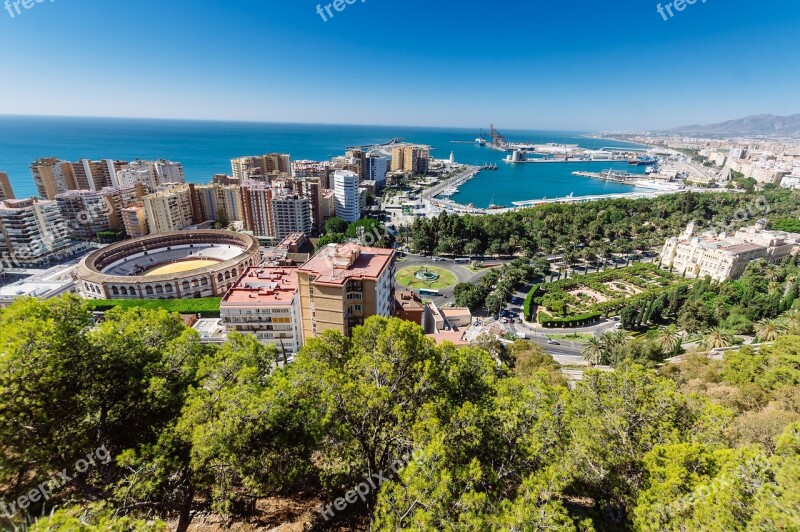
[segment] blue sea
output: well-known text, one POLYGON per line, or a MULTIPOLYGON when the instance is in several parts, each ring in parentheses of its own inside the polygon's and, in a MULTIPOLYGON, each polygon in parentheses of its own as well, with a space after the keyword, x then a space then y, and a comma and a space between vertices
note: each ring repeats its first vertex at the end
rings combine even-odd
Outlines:
MULTIPOLYGON (((436 158, 448 158, 452 150, 457 162, 469 164, 498 163, 498 171, 487 171, 462 186, 454 201, 486 208, 491 204, 510 206, 513 201, 567 196, 572 193, 578 196, 636 191, 632 186, 573 176, 572 172, 580 170, 600 171, 611 167, 643 172, 641 168, 630 168, 624 163, 523 164, 512 165, 501 162, 507 154, 474 144, 480 129, 257 123, 168 120, 0 116, 0 171, 8 172, 16 197, 37 195, 29 170, 30 163, 39 158, 54 156, 64 160, 93 159, 168 159, 183 163, 188 182, 207 183, 216 173, 230 173, 230 160, 235 157, 273 152, 290 153, 294 159, 324 160, 342 154, 347 146, 385 143, 394 138, 432 146, 436 158)), ((635 148, 639 145, 589 138, 580 132, 501 130, 510 141, 522 142, 576 144, 586 148, 617 147, 635 148)))

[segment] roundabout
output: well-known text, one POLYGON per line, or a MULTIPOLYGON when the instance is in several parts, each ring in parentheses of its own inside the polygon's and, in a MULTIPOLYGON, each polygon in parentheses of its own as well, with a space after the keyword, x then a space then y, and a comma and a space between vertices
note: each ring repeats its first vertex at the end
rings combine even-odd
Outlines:
POLYGON ((401 269, 397 274, 396 279, 398 283, 408 288, 418 289, 446 290, 455 286, 458 281, 456 274, 444 268, 436 266, 412 266, 401 269))

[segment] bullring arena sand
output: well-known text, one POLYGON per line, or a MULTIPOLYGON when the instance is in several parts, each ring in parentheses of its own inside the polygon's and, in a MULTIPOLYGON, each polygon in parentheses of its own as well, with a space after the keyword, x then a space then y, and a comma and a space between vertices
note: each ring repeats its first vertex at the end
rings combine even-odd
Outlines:
POLYGON ((166 275, 186 272, 218 264, 218 261, 207 259, 198 259, 194 260, 182 261, 156 267, 148 271, 143 275, 146 277, 150 277, 162 275, 166 275))

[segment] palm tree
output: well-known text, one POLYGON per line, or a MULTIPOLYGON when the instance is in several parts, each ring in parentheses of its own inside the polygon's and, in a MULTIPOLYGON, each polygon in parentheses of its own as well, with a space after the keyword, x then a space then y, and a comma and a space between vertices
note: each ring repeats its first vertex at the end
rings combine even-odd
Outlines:
POLYGON ((781 274, 780 270, 777 266, 773 265, 769 265, 765 270, 764 274, 766 279, 771 282, 777 282, 779 279, 781 274))
POLYGON ((755 325, 755 331, 757 336, 761 341, 770 342, 774 341, 786 332, 787 328, 785 324, 777 320, 762 320, 755 325))
POLYGON ((590 365, 595 366, 601 363, 605 354, 605 347, 603 342, 598 337, 591 337, 586 344, 582 352, 583 357, 590 365))
POLYGON ((681 338, 677 331, 677 328, 673 325, 659 330, 656 339, 662 350, 665 355, 672 355, 679 349, 681 342, 681 338))
POLYGON ((786 328, 786 333, 789 334, 796 335, 800 334, 800 311, 795 309, 789 311, 782 316, 782 320, 786 328))
POLYGON ((706 348, 710 350, 721 348, 730 347, 733 342, 729 332, 719 327, 709 331, 702 341, 702 345, 706 348))

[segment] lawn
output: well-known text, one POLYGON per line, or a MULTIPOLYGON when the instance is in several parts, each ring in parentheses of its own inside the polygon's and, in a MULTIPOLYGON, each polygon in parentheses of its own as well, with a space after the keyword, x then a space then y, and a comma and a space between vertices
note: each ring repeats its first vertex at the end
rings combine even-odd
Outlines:
POLYGON ((205 318, 212 318, 219 317, 221 297, 208 297, 210 298, 163 300, 86 300, 91 310, 100 311, 105 311, 117 307, 126 309, 138 307, 148 309, 161 309, 182 314, 200 314, 205 318))
POLYGON ((396 277, 399 284, 412 289, 417 289, 424 288, 436 290, 441 290, 450 288, 456 285, 457 281, 457 277, 450 271, 440 267, 428 266, 427 269, 430 272, 436 273, 440 276, 438 280, 431 282, 422 281, 414 277, 414 274, 422 268, 414 266, 402 269, 398 273, 396 277))
POLYGON ((595 336, 591 334, 548 334, 546 338, 552 339, 558 341, 565 341, 577 343, 586 343, 595 336))

